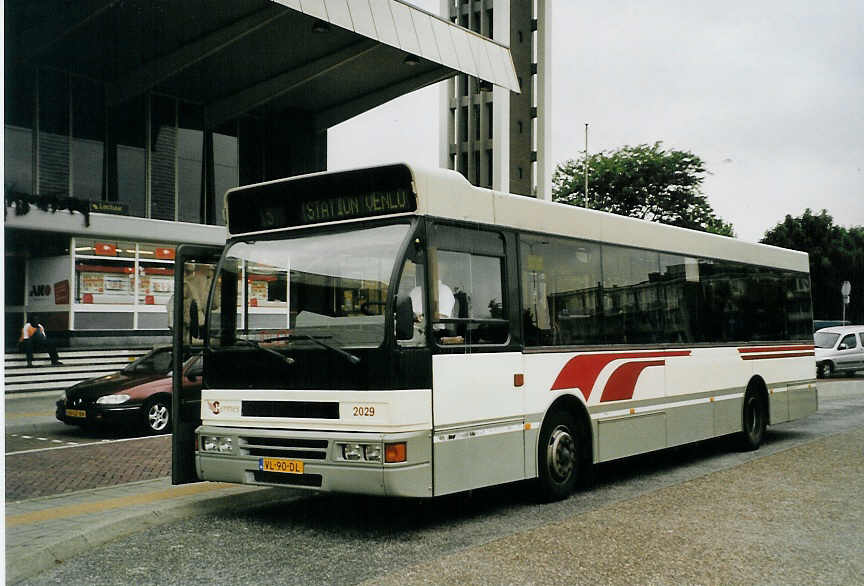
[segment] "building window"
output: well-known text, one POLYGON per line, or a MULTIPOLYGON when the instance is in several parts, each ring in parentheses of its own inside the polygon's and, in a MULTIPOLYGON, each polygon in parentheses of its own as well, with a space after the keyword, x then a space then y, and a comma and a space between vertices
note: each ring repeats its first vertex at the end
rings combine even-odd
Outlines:
POLYGON ((98 201, 103 199, 104 188, 105 122, 104 90, 101 84, 80 77, 72 77, 71 82, 72 108, 72 157, 73 197, 98 201))
POLYGON ((39 75, 39 148, 38 189, 39 194, 69 195, 70 150, 69 145, 69 96, 68 77, 65 73, 49 70, 40 70, 39 75))
POLYGON ((16 91, 7 91, 5 95, 6 104, 5 111, 4 148, 4 190, 28 194, 33 193, 33 131, 35 88, 35 69, 28 67, 6 65, 6 87, 14 86, 16 91))
POLYGON ((176 103, 174 99, 160 96, 152 96, 151 103, 150 166, 151 178, 150 217, 155 219, 168 220, 175 220, 176 159, 177 145, 176 112, 176 103))
POLYGON ((203 199, 203 181, 202 183, 204 138, 203 127, 203 116, 202 107, 181 102, 179 108, 179 119, 177 131, 177 189, 179 204, 179 222, 203 223, 202 205, 203 199))
POLYGON ((473 121, 474 129, 474 138, 479 141, 481 137, 480 109, 479 105, 475 104, 472 108, 473 121))
POLYGON ((127 205, 129 215, 137 217, 147 216, 146 190, 146 99, 137 98, 109 110, 110 138, 110 150, 113 161, 109 161, 109 171, 113 167, 113 172, 109 172, 109 200, 127 205))
POLYGON ((224 212, 224 197, 227 190, 239 185, 239 157, 237 123, 232 121, 219 127, 213 134, 214 198, 213 215, 209 223, 220 225, 225 225, 224 212))

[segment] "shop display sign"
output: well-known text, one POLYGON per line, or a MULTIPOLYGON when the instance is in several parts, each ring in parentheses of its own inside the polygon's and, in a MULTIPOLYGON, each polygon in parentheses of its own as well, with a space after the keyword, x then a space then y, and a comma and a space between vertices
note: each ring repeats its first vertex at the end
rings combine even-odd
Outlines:
POLYGON ((68 293, 69 289, 68 283, 69 277, 69 257, 65 256, 30 259, 27 266, 28 276, 27 306, 28 312, 35 309, 50 310, 69 303, 68 293))

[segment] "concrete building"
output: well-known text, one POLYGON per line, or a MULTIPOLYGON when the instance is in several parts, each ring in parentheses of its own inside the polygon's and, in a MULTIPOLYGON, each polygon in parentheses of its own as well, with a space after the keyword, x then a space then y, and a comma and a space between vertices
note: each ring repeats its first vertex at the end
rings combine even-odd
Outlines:
POLYGON ((62 346, 167 341, 166 303, 172 294, 175 247, 182 243, 213 244, 224 242, 223 194, 229 187, 326 169, 327 128, 401 95, 461 73, 478 77, 507 93, 519 87, 508 49, 401 0, 216 0, 204 3, 130 0, 43 1, 7 0, 5 10, 5 337, 7 349, 14 346, 26 312, 37 312, 62 346))
POLYGON ((521 93, 512 93, 466 74, 461 74, 442 85, 441 97, 440 166, 458 170, 473 184, 502 191, 551 200, 551 172, 548 159, 551 139, 549 105, 551 95, 549 69, 551 40, 549 36, 551 0, 441 0, 441 14, 449 17, 451 21, 505 44, 511 48, 521 93))

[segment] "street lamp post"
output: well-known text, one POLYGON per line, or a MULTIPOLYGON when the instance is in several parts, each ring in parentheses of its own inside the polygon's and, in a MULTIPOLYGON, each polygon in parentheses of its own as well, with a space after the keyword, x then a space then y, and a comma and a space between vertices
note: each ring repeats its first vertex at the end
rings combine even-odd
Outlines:
POLYGON ((845 324, 846 305, 848 305, 850 301, 851 283, 848 281, 844 281, 841 286, 842 304, 842 320, 845 324))
POLYGON ((584 190, 585 204, 587 208, 591 208, 588 197, 588 129, 589 123, 585 122, 585 152, 584 175, 584 190))

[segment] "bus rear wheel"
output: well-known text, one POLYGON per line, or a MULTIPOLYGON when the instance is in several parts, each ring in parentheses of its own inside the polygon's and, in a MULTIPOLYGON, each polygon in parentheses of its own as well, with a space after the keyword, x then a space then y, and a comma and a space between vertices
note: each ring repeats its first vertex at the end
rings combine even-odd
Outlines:
POLYGON ((750 451, 755 450, 759 448, 763 441, 767 424, 767 415, 764 402, 757 392, 752 390, 748 390, 745 396, 742 412, 742 430, 740 434, 740 443, 743 450, 750 451))
POLYGON ((578 481, 580 469, 580 456, 578 426, 574 417, 566 411, 557 411, 551 414, 541 429, 538 448, 539 478, 539 496, 545 502, 549 502, 564 499, 572 493, 578 481))

